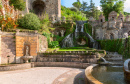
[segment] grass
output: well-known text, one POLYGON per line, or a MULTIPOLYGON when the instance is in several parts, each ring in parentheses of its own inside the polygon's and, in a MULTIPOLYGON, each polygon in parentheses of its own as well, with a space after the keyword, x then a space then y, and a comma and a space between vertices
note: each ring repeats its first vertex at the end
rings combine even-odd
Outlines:
POLYGON ((97 50, 92 48, 86 47, 72 47, 68 48, 62 48, 57 51, 84 51, 93 50, 91 51, 95 50, 97 50))
POLYGON ((73 47, 69 48, 48 48, 46 52, 48 53, 49 51, 49 53, 52 52, 54 53, 56 51, 59 53, 64 53, 66 51, 88 51, 90 53, 96 53, 96 52, 105 54, 104 50, 99 50, 87 47, 73 47))

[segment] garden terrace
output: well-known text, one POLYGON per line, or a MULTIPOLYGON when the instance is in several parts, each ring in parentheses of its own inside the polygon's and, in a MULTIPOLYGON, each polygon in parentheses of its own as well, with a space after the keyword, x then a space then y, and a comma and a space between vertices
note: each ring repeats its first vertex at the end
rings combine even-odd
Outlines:
POLYGON ((55 54, 53 53, 62 53, 60 54, 64 53, 66 54, 67 53, 74 53, 72 54, 79 53, 95 53, 106 54, 106 51, 104 50, 97 50, 92 48, 86 47, 74 47, 70 48, 60 48, 62 49, 56 48, 49 48, 48 51, 47 49, 45 53, 49 53, 47 54, 51 53, 55 54))
POLYGON ((39 53, 37 58, 37 62, 75 62, 90 63, 96 63, 98 58, 98 56, 96 56, 96 54, 84 52, 83 50, 83 52, 79 52, 73 51, 73 53, 70 52, 66 53, 57 53, 59 52, 55 53, 47 53, 41 54, 39 53))
POLYGON ((58 49, 60 48, 49 49, 44 53, 38 53, 37 60, 37 62, 76 62, 91 63, 96 63, 97 61, 100 57, 101 55, 102 57, 103 56, 107 53, 103 50, 98 50, 86 47, 76 47, 74 48, 70 48, 58 49), (97 53, 100 53, 100 56, 98 55, 97 53))

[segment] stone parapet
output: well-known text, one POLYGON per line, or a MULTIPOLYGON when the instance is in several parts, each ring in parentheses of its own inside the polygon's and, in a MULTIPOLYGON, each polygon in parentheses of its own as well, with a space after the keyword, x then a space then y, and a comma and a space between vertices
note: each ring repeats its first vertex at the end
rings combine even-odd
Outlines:
POLYGON ((78 68, 85 68, 89 66, 91 64, 87 63, 83 63, 69 62, 34 62, 34 67, 65 67, 78 68))
POLYGON ((85 84, 104 84, 100 82, 92 76, 92 72, 93 68, 97 66, 97 64, 94 64, 86 68, 85 73, 85 84))
POLYGON ((31 66, 31 63, 27 63, 23 64, 16 64, 6 65, 0 66, 0 71, 9 71, 16 70, 27 69, 31 68, 32 64, 31 66))

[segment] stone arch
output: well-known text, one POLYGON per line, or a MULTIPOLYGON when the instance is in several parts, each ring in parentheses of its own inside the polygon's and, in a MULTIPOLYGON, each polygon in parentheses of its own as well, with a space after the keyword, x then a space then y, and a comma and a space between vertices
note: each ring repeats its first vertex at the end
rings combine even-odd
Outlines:
POLYGON ((32 3, 32 7, 33 9, 35 14, 36 14, 40 17, 44 12, 45 14, 46 5, 44 1, 42 0, 36 0, 32 3))
POLYGON ((110 39, 114 39, 114 34, 112 33, 110 33, 110 39))

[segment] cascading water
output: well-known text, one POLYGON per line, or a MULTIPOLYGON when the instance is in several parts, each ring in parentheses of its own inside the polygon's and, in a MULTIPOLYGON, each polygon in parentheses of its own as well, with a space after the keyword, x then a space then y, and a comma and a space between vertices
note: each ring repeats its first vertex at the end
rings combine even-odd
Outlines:
POLYGON ((79 42, 76 42, 77 41, 79 37, 84 37, 89 39, 90 43, 91 46, 88 47, 96 48, 97 45, 96 42, 92 37, 93 36, 91 36, 87 33, 84 31, 84 23, 88 22, 86 21, 76 21, 76 27, 75 31, 67 36, 62 40, 61 45, 62 48, 69 47, 76 47, 74 46, 78 44, 75 44, 79 42), (75 41, 74 40, 75 38, 75 41))
POLYGON ((74 47, 73 42, 73 34, 69 34, 68 36, 64 38, 62 42, 63 42, 62 46, 63 48, 66 47, 74 47))
POLYGON ((84 25, 83 23, 81 30, 81 32, 84 32, 84 25))

